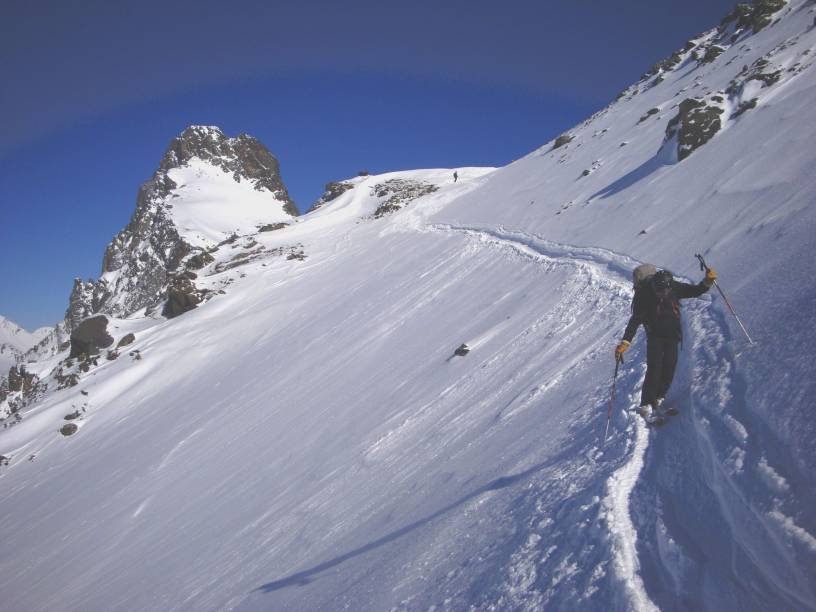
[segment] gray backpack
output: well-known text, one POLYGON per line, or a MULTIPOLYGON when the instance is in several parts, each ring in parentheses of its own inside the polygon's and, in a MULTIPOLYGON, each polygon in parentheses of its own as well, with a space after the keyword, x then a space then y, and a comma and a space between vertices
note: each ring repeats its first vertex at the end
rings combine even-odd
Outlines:
POLYGON ((633 270, 633 287, 636 289, 657 273, 657 269, 654 265, 646 263, 638 266, 633 270))

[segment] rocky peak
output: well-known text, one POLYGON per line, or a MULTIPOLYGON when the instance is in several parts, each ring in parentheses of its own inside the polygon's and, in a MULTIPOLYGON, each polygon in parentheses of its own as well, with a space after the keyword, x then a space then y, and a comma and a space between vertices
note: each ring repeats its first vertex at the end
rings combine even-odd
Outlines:
POLYGON ((246 134, 241 134, 233 139, 228 137, 216 126, 190 126, 177 137, 172 140, 159 166, 159 171, 164 172, 183 166, 195 157, 208 162, 232 174, 236 181, 248 180, 253 182, 256 190, 266 190, 274 194, 276 198, 284 203, 284 209, 290 216, 297 216, 298 212, 287 191, 280 177, 279 162, 259 140, 246 134))
POLYGON ((167 297, 168 287, 175 275, 184 272, 188 260, 201 254, 219 238, 198 241, 184 228, 196 214, 195 202, 186 204, 185 222, 177 223, 173 207, 185 206, 185 193, 210 189, 207 180, 215 180, 232 195, 222 197, 223 213, 219 218, 225 232, 234 231, 229 212, 242 207, 247 199, 256 201, 254 210, 259 222, 277 221, 299 214, 281 180, 278 161, 261 142, 245 133, 231 139, 215 126, 190 126, 171 141, 154 175, 140 187, 134 212, 128 224, 107 246, 102 263, 102 278, 96 281, 75 281, 65 321, 70 332, 84 319, 98 313, 122 317, 158 303, 167 297), (233 193, 229 176, 237 183, 233 193), (203 179, 197 176, 202 171, 206 175, 203 179))

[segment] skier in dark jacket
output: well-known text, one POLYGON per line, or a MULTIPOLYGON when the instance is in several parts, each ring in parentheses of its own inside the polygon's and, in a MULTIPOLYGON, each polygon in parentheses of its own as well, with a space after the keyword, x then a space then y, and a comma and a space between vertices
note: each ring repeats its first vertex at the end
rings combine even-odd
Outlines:
POLYGON ((640 412, 647 420, 651 419, 653 412, 663 401, 671 384, 677 363, 678 345, 682 338, 680 299, 698 297, 707 292, 717 278, 716 271, 708 269, 706 276, 699 284, 693 285, 676 281, 668 270, 659 271, 636 287, 632 305, 632 313, 621 341, 615 349, 616 360, 622 361, 624 353, 629 347, 641 323, 647 331, 647 370, 642 389, 640 412))

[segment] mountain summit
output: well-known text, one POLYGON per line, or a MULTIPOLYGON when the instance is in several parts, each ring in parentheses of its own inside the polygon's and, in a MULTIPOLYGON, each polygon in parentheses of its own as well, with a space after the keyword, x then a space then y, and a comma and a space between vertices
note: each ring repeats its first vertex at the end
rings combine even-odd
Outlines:
POLYGON ((90 314, 99 313, 126 316, 160 301, 173 277, 196 265, 209 249, 231 236, 248 234, 267 224, 287 222, 299 214, 281 179, 278 161, 261 142, 245 133, 230 139, 217 127, 191 126, 172 140, 152 178, 140 187, 135 211, 129 223, 109 244, 104 254, 101 279, 94 281, 75 280, 66 317, 70 330, 90 314))

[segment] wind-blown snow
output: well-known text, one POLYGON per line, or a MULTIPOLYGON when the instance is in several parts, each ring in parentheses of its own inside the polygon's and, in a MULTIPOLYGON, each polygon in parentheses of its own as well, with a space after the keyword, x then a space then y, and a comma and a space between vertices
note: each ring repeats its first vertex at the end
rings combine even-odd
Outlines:
MULTIPOLYGON (((172 320, 142 313, 112 322, 115 339, 134 331, 136 343, 81 376, 79 386, 51 393, 24 411, 22 423, 0 432, 0 452, 12 460, 0 470, 0 586, 5 607, 15 610, 369 610, 640 610, 815 610, 816 572, 816 430, 807 415, 816 388, 816 291, 810 271, 816 231, 813 109, 816 85, 809 62, 816 45, 812 4, 791 1, 761 33, 737 41, 712 63, 699 65, 689 55, 657 85, 644 84, 570 132, 574 140, 554 150, 552 143, 504 168, 448 170, 420 170, 351 179, 354 188, 282 230, 255 234, 253 213, 237 223, 242 237, 220 247, 195 283, 217 293, 198 308, 172 320), (685 336, 677 376, 667 401, 680 410, 662 430, 647 429, 633 412, 644 372, 645 344, 641 330, 616 381, 618 396, 606 445, 602 440, 614 367, 612 351, 629 316, 631 268, 646 260, 689 280, 700 279, 695 252, 704 254, 758 345, 751 348, 717 292, 684 303, 685 336), (777 84, 742 92, 759 98, 756 107, 724 122, 722 131, 680 163, 664 142, 666 125, 685 96, 723 91, 744 67, 765 56, 787 70, 777 84), (374 218, 386 197, 378 186, 392 179, 435 187, 390 215, 374 218), (64 414, 84 406, 80 432, 66 439, 58 433, 64 414), (472 348, 464 358, 452 354, 464 342, 472 348)), ((222 237, 233 219, 215 207, 198 233, 222 237)), ((65 355, 29 366, 44 379, 65 355)), ((177 215, 211 196, 204 192, 174 209, 177 215)), ((250 193, 234 210, 256 210, 250 193)), ((191 208, 187 227, 200 221, 191 208)))

